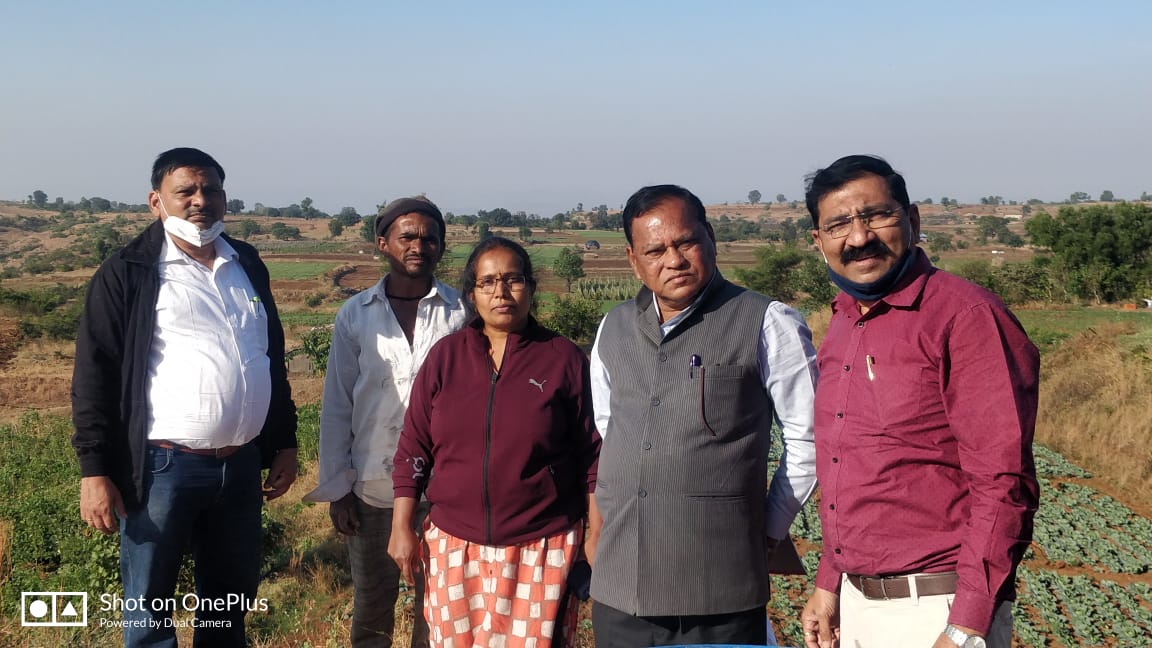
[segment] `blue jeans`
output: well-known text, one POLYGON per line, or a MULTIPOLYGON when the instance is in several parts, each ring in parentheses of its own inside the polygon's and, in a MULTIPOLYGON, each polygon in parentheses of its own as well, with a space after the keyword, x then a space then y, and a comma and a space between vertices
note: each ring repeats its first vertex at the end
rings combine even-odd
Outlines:
POLYGON ((196 610, 193 646, 244 646, 244 612, 255 608, 261 561, 261 510, 262 504, 260 454, 256 444, 250 444, 224 459, 147 446, 144 503, 121 520, 121 570, 125 600, 144 604, 124 606, 124 644, 131 648, 149 646, 177 647, 172 621, 172 610, 196 610), (194 561, 195 593, 174 594, 185 549, 190 547, 194 561))

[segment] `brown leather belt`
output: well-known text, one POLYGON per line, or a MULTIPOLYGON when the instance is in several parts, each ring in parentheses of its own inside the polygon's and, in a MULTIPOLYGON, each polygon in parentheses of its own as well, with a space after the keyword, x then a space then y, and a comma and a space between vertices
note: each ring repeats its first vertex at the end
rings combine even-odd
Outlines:
POLYGON ((210 449, 196 449, 168 441, 160 440, 150 440, 149 444, 159 448, 168 449, 183 453, 204 456, 214 457, 220 459, 226 459, 245 446, 241 445, 229 446, 220 448, 210 449))
POLYGON ((944 572, 946 573, 923 574, 908 576, 874 577, 847 575, 847 580, 868 599, 881 600, 907 598, 911 596, 910 580, 915 579, 917 596, 930 596, 955 593, 958 580, 956 572, 944 572))

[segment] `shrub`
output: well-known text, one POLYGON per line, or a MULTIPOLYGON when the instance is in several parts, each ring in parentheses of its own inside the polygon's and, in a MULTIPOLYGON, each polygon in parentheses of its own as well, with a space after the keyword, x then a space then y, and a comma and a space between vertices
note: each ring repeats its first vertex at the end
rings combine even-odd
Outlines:
POLYGON ((81 299, 84 287, 69 287, 58 284, 54 287, 21 291, 16 291, 0 288, 0 311, 12 312, 20 316, 19 330, 24 338, 44 338, 64 340, 75 339, 83 306, 81 299))
POLYGON ((299 228, 289 226, 282 222, 277 221, 270 226, 269 233, 275 238, 279 240, 297 240, 301 239, 301 233, 299 228))
POLYGON ((798 303, 804 310, 814 310, 828 304, 836 293, 828 278, 825 265, 817 255, 790 248, 765 247, 756 251, 757 263, 753 268, 737 268, 734 273, 736 278, 748 288, 788 303, 798 303))
POLYGON ((596 333, 601 317, 598 303, 588 298, 577 296, 561 296, 552 304, 549 314, 543 318, 542 324, 579 344, 590 343, 596 333))
POLYGON ((301 347, 289 351, 286 355, 290 359, 299 355, 305 356, 310 362, 312 374, 323 374, 326 369, 333 331, 333 325, 315 327, 301 335, 301 347))

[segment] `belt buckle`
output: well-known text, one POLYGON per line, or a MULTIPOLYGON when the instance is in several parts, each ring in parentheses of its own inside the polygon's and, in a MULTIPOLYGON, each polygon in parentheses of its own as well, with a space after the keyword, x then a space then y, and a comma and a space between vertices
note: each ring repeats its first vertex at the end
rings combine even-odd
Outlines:
POLYGON ((887 579, 883 577, 879 577, 882 599, 886 601, 890 599, 886 592, 886 586, 885 584, 887 579))

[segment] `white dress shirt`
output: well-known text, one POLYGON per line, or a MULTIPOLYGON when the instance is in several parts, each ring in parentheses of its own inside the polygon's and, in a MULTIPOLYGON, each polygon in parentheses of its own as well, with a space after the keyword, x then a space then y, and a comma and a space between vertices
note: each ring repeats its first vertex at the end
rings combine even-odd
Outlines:
POLYGON ((318 487, 304 497, 308 501, 333 503, 352 491, 369 505, 390 509, 393 501, 392 473, 394 456, 402 427, 413 381, 429 350, 441 338, 463 326, 466 315, 457 291, 438 281, 419 302, 411 347, 385 294, 386 277, 372 287, 350 298, 337 313, 327 367, 320 420, 319 470, 318 487))
MULTIPOLYGON (((782 430, 783 451, 766 498, 768 536, 778 540, 786 536, 793 520, 816 486, 813 401, 818 374, 815 351, 810 332, 802 315, 794 309, 774 300, 766 310, 757 347, 757 358, 762 381, 773 402, 775 420, 782 430)), ((604 323, 602 319, 590 357, 591 384, 596 425, 603 438, 606 434, 611 414, 610 407, 611 378, 597 351, 604 323)), ((662 335, 667 336, 698 306, 699 298, 689 308, 661 324, 662 335)), ((653 296, 654 307, 659 308, 653 296)))
POLYGON ((180 250, 166 232, 158 266, 159 280, 155 327, 148 360, 149 440, 164 440, 203 450, 245 444, 257 436, 265 423, 271 397, 271 379, 268 352, 267 314, 242 266, 234 249, 221 237, 215 241, 216 258, 209 269, 180 250))

